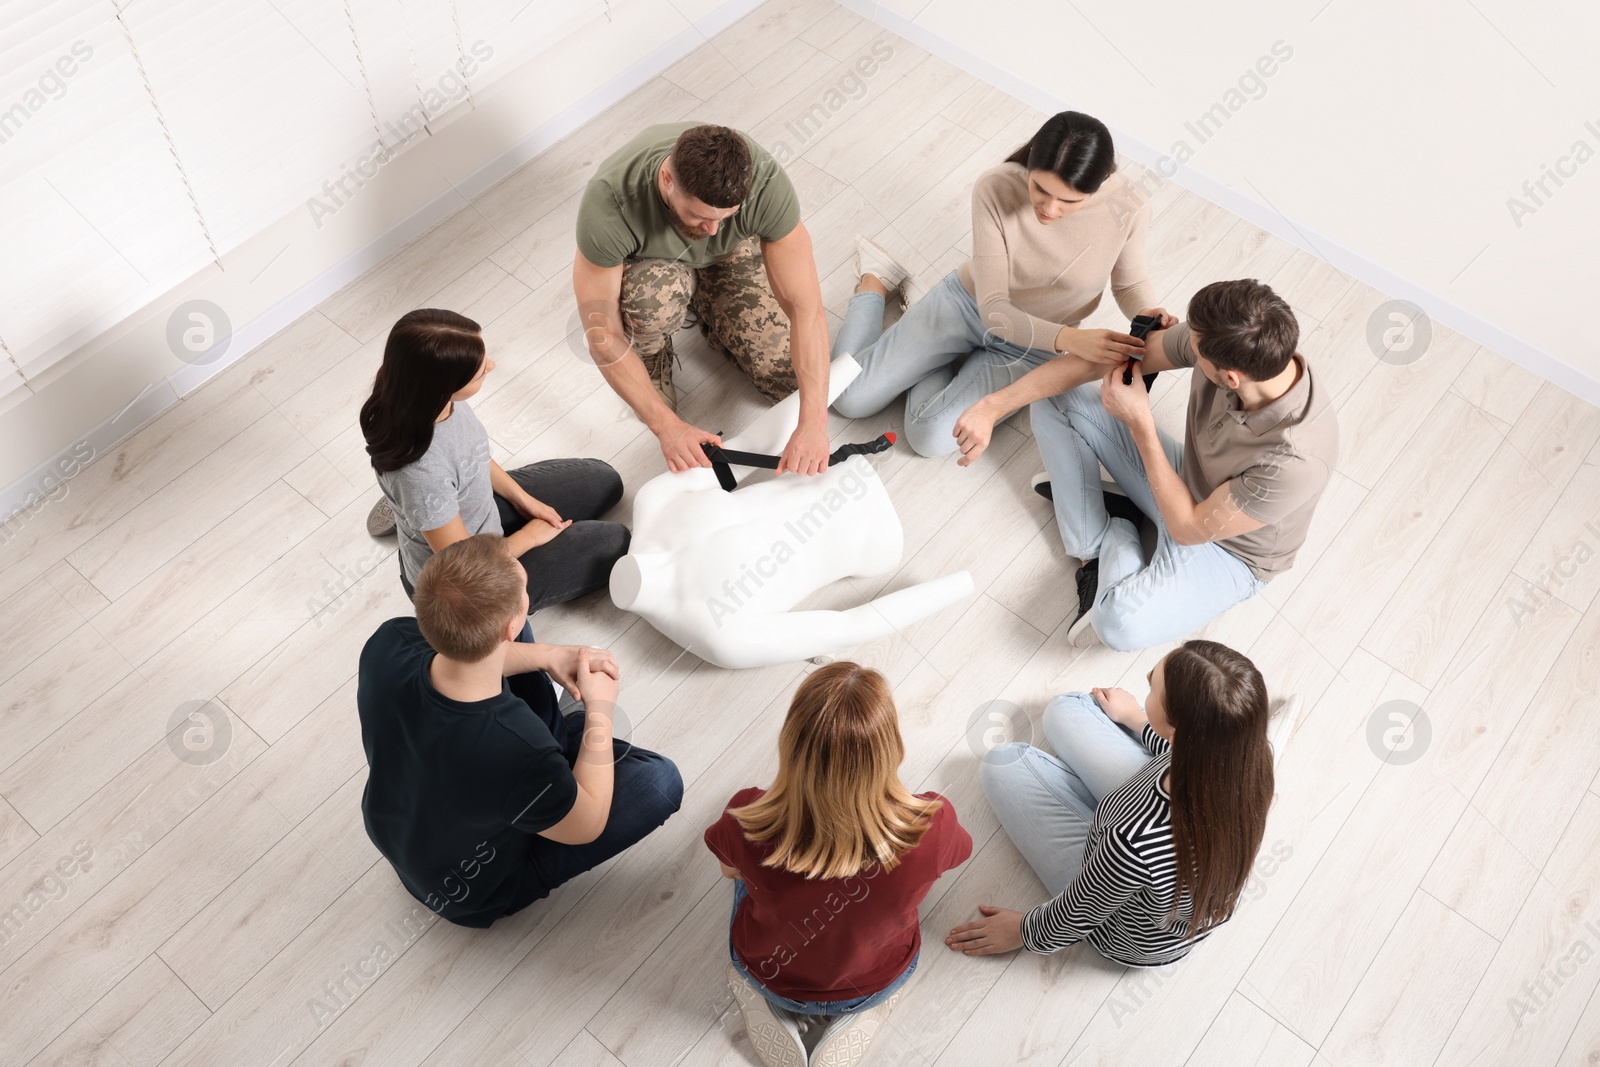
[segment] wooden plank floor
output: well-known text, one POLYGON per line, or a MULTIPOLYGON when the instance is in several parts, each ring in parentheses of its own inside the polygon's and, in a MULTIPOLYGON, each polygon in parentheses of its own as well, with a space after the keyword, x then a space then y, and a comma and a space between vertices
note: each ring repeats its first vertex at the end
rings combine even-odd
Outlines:
MULTIPOLYGON (((393 542, 368 539, 362 522, 375 493, 355 421, 389 326, 406 309, 446 305, 481 321, 498 366, 477 405, 505 465, 571 454, 609 459, 633 488, 661 469, 657 448, 581 354, 568 279, 577 199, 596 161, 648 122, 694 118, 734 125, 788 151, 834 326, 849 297, 854 236, 870 234, 935 280, 970 252, 968 193, 974 175, 1008 155, 1045 116, 825 0, 773 0, 307 315, 78 475, 62 497, 8 524, 0 557, 0 1061, 6 1064, 662 1067, 756 1062, 722 979, 729 890, 699 839, 730 794, 771 776, 778 725, 804 663, 733 673, 699 662, 600 596, 537 617, 542 639, 610 645, 625 665, 623 704, 639 741, 677 759, 688 787, 682 813, 638 848, 486 932, 430 921, 365 839, 358 802, 366 775, 353 699, 357 651, 381 620, 410 610, 397 582, 393 542), (188 750, 173 723, 202 704, 223 727, 206 755, 188 750)), ((927 899, 923 964, 874 1061, 884 1065, 1583 1064, 1600 1055, 1600 730, 1600 412, 1440 326, 1422 359, 1396 367, 1368 350, 1367 321, 1387 297, 1172 184, 1151 178, 1153 280, 1171 310, 1212 279, 1259 276, 1290 298, 1305 327, 1303 348, 1339 401, 1346 449, 1297 568, 1205 631, 1251 655, 1276 691, 1301 693, 1312 711, 1280 766, 1279 792, 1247 901, 1232 923, 1177 967, 1133 973, 1086 950, 970 960, 943 951, 939 937, 983 902, 1030 905, 1043 891, 997 825, 979 790, 966 724, 990 700, 1012 701, 1036 721, 1050 694, 1097 685, 1140 687, 1160 648, 1133 654, 1068 647, 1069 567, 1048 511, 1027 488, 1040 463, 1024 416, 1011 420, 972 470, 896 450, 875 459, 906 524, 906 561, 894 576, 819 592, 817 603, 844 603, 965 566, 980 590, 973 599, 856 653, 894 681, 909 745, 905 777, 953 797, 977 852, 927 899), (1429 728, 1389 761, 1372 744, 1409 707, 1423 707, 1429 728)), ((756 392, 687 332, 679 337, 684 415, 734 430, 761 409, 756 392)), ((1166 374, 1155 401, 1163 424, 1180 428, 1186 381, 1166 374)), ((894 410, 832 431, 854 441, 897 425, 894 410)), ((1122 324, 1110 300, 1092 325, 1122 324)))

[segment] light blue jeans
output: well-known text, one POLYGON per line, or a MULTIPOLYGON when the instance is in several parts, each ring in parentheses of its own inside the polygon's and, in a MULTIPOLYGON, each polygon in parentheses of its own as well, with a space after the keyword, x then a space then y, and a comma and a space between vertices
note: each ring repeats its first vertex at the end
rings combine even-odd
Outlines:
MULTIPOLYGON (((859 1013, 883 1003, 900 991, 912 977, 920 960, 920 951, 897 977, 886 987, 878 992, 844 1000, 804 1002, 790 999, 775 993, 749 972, 734 950, 730 938, 729 953, 731 963, 739 974, 769 1002, 794 1014, 817 1016, 836 1016, 859 1013)), ((740 904, 747 894, 743 879, 734 879, 733 909, 730 915, 730 932, 740 904)))
POLYGON ((851 300, 833 346, 833 357, 849 352, 863 368, 860 375, 834 400, 833 409, 849 419, 875 415, 905 392, 905 437, 913 449, 922 456, 948 455, 958 449, 953 433, 956 420, 974 401, 1011 384, 1029 371, 1055 357, 1054 351, 1025 348, 999 338, 985 330, 976 302, 961 283, 958 271, 952 271, 887 330, 883 330, 884 298, 874 293, 857 293, 851 300), (964 359, 958 371, 953 365, 964 359))
POLYGON ((983 755, 979 774, 986 796, 1008 835, 1053 897, 1060 894, 1082 872, 1086 840, 1099 803, 1141 770, 1151 757, 1141 741, 1106 717, 1088 693, 1076 692, 1055 697, 1044 710, 1044 734, 1055 756, 1022 741, 999 745, 983 755))
MULTIPOLYGON (((1142 457, 1127 426, 1104 410, 1097 381, 1030 405, 1033 433, 1051 483, 1056 518, 1067 554, 1080 560, 1099 559, 1099 583, 1091 624, 1104 645, 1118 651, 1136 650, 1184 637, 1235 605, 1257 594, 1265 585, 1241 559, 1215 543, 1180 545, 1169 533, 1156 504, 1142 457), (1136 507, 1156 525, 1158 537, 1154 555, 1146 562, 1137 529, 1125 519, 1111 520, 1104 506, 1099 472, 1101 463, 1136 507)), ((1174 470, 1181 470, 1183 446, 1162 432, 1161 443, 1174 470)))

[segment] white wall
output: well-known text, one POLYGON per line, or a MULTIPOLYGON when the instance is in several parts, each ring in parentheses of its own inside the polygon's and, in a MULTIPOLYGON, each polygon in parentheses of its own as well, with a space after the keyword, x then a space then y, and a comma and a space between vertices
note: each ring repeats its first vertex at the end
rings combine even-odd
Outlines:
MULTIPOLYGON (((1415 300, 1436 318, 1600 404, 1600 343, 1578 322, 1589 314, 1600 230, 1600 158, 1591 159, 1517 226, 1505 203, 1581 140, 1600 153, 1600 74, 1588 53, 1600 40, 1600 7, 1591 0, 1551 0, 1535 9, 1506 0, 1330 0, 1118 3, 1113 0, 844 0, 851 7, 1045 109, 1068 105, 1100 116, 1117 131, 1121 149, 1152 166, 1184 140, 1194 152, 1176 179, 1393 295, 1415 300), (1203 145, 1185 126, 1227 93, 1279 40, 1293 52, 1203 145)), ((230 309, 238 335, 227 358, 237 358, 461 204, 450 183, 472 196, 752 8, 755 0, 623 0, 570 44, 495 87, 442 132, 387 165, 350 205, 319 228, 300 210, 86 348, 33 395, 0 417, 0 517, 37 486, 44 466, 91 434, 99 452, 222 368, 184 366, 164 341, 167 312, 186 299, 202 296, 230 309)))
POLYGON ((1064 106, 1094 114, 1115 130, 1121 150, 1149 165, 1184 141, 1194 153, 1174 179, 1397 297, 1415 301, 1431 316, 1600 405, 1600 340, 1585 326, 1600 278, 1600 89, 1600 5, 1591 0, 1212 0, 1154 0, 1136 5, 1116 0, 843 0, 845 5, 1048 111, 1064 106), (1203 143, 1186 126, 1228 93, 1278 41, 1293 55, 1240 97, 1224 125, 1203 143), (1535 203, 1522 188, 1565 157, 1572 175, 1535 203), (1535 210, 1515 221, 1506 201, 1515 195, 1535 210), (1581 140, 1592 157, 1579 166, 1573 148, 1581 140))
POLYGON ((477 97, 475 110, 457 110, 440 131, 389 162, 334 215, 317 220, 301 206, 234 252, 76 352, 37 384, 38 390, 0 415, 0 519, 50 484, 61 456, 84 455, 86 439, 97 455, 425 230, 485 189, 757 6, 758 0, 613 0, 610 14, 477 97), (169 311, 196 297, 226 308, 236 335, 224 358, 204 367, 187 365, 174 355, 165 340, 169 311))

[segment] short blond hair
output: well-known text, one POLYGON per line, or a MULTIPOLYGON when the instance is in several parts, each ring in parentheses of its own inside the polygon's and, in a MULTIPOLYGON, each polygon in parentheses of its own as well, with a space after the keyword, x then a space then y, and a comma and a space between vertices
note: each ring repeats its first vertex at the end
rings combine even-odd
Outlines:
POLYGON ((507 623, 520 613, 525 582, 521 570, 506 550, 503 536, 484 532, 455 542, 429 558, 416 580, 413 598, 420 632, 437 653, 461 662, 477 662, 489 656, 502 641, 507 623))

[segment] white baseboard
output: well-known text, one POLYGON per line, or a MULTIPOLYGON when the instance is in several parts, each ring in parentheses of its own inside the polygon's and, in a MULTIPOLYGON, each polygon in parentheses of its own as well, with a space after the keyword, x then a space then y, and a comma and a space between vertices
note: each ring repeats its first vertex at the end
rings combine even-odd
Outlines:
POLYGON ((455 184, 460 191, 447 190, 255 318, 235 328, 226 356, 209 365, 189 365, 152 383, 121 411, 82 433, 70 444, 0 491, 0 523, 25 520, 52 493, 59 495, 63 470, 79 471, 89 463, 80 462, 86 448, 98 460, 126 438, 357 278, 465 205, 462 197, 475 198, 694 50, 697 46, 759 6, 764 0, 730 0, 669 40, 548 121, 506 151, 455 184))
MULTIPOLYGON (((1165 159, 1169 165, 1159 174, 1317 257, 1392 298, 1408 300, 1437 321, 1588 402, 1600 407, 1600 379, 1593 378, 1557 357, 1335 241, 1192 167, 1181 165, 1171 174, 1173 162, 1165 153, 1130 132, 1111 127, 1118 151, 1151 169, 1165 159)), ((1059 98, 1007 70, 873 0, 837 0, 843 6, 1048 115, 1074 108, 1074 102, 1059 98)))

